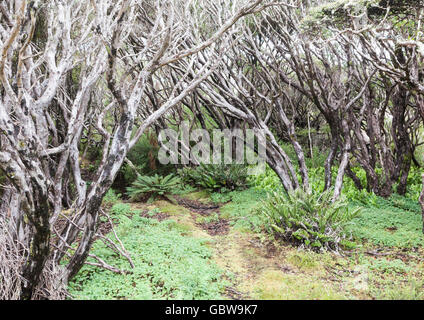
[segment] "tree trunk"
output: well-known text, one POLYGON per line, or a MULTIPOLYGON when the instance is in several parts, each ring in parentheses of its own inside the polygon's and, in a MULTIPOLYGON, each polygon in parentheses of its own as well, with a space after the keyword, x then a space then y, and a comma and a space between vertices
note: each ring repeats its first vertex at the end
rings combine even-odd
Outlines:
POLYGON ((351 138, 350 138, 348 125, 346 120, 342 120, 342 126, 344 134, 344 143, 343 152, 335 183, 335 186, 333 196, 333 201, 337 200, 340 196, 342 190, 343 184, 343 180, 345 173, 345 171, 348 165, 349 161, 349 156, 351 148, 351 138))
POLYGON ((332 182, 332 171, 331 171, 338 147, 338 140, 337 136, 333 135, 332 136, 332 140, 330 149, 327 157, 325 163, 325 182, 324 191, 325 191, 331 188, 332 182))
POLYGON ((419 202, 421 206, 422 214, 422 216, 423 226, 422 231, 424 235, 424 174, 422 174, 422 181, 423 187, 421 193, 420 192, 419 202))
POLYGON ((304 192, 305 191, 309 193, 310 191, 309 179, 308 170, 305 161, 304 153, 302 148, 297 139, 295 131, 295 126, 293 122, 289 120, 281 105, 279 105, 279 113, 280 117, 284 124, 287 130, 290 141, 295 151, 298 162, 302 180, 304 192))

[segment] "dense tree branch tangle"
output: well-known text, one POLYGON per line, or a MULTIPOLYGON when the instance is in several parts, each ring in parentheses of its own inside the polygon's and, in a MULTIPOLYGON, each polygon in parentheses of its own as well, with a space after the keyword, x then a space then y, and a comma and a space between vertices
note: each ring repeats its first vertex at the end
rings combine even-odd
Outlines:
POLYGON ((161 71, 182 60, 193 61, 195 55, 212 46, 222 52, 229 43, 226 39, 236 28, 237 21, 250 13, 262 11, 265 1, 236 1, 228 6, 199 1, 47 1, 17 1, 2 2, 0 34, 1 59, 0 64, 0 119, 1 137, 0 166, 7 178, 1 202, 10 204, 0 212, 1 220, 12 228, 0 250, 9 250, 12 242, 18 247, 16 253, 24 264, 19 277, 20 289, 14 295, 22 299, 41 298, 54 298, 57 293, 45 292, 48 264, 58 266, 65 258, 66 262, 59 278, 53 280, 66 282, 81 268, 87 257, 95 235, 102 198, 111 185, 129 149, 148 126, 176 105, 213 71, 220 59, 219 53, 191 79, 180 83, 176 92, 148 117, 140 122, 136 117, 140 108, 145 108, 143 100, 152 80, 161 78, 161 71), (103 136, 102 159, 94 178, 89 187, 82 175, 80 154, 81 140, 86 129, 92 126, 103 136), (105 119, 117 113, 117 122, 111 126, 105 119), (70 249, 77 239, 77 247, 70 249), (204 24, 201 28, 193 23, 204 24))
MULTIPOLYGON (((85 264, 94 240, 99 237, 98 228, 102 200, 114 181, 129 152, 149 127, 165 128, 171 119, 178 126, 185 118, 174 116, 190 109, 193 114, 192 124, 204 128, 254 129, 266 143, 266 162, 278 176, 286 193, 300 188, 309 193, 324 190, 312 190, 306 159, 313 152, 311 126, 327 128, 329 140, 326 144, 325 189, 333 188, 333 201, 340 196, 346 174, 356 186, 386 197, 395 192, 405 194, 410 166, 418 163, 413 151, 424 141, 420 134, 424 118, 424 83, 423 4, 419 1, 391 1, 249 0, 222 1, 198 0, 136 0, 46 1, 8 0, 0 4, 0 299, 60 299, 66 296, 66 284, 85 264), (101 150, 97 168, 90 178, 85 175, 83 153, 92 136, 96 136, 101 150), (295 154, 294 162, 280 145, 282 140, 290 144, 295 154), (366 174, 366 185, 355 175, 354 166, 363 168, 366 174), (309 149, 300 137, 298 128, 307 128, 309 149)), ((103 237, 112 248, 131 261, 123 246, 103 237)), ((123 272, 97 258, 95 264, 116 272, 123 272)))

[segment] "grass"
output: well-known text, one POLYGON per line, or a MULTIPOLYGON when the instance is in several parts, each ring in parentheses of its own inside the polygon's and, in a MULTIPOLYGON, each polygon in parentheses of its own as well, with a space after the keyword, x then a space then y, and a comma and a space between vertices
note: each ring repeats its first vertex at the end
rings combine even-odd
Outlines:
POLYGON ((206 203, 210 201, 209 200, 210 195, 208 191, 204 190, 196 190, 198 191, 188 193, 184 195, 185 197, 186 198, 190 200, 197 200, 197 201, 206 203))
POLYGON ((169 201, 159 200, 154 203, 151 207, 152 208, 159 207, 161 211, 161 212, 166 213, 173 216, 178 216, 186 214, 188 214, 189 210, 177 205, 170 202, 169 201))
POLYGON ((338 300, 346 298, 323 281, 316 279, 312 281, 307 277, 299 277, 298 275, 286 274, 280 271, 275 271, 269 270, 260 275, 255 288, 255 295, 258 299, 265 300, 338 300))
POLYGON ((416 263, 410 259, 403 261, 396 258, 368 258, 364 264, 369 273, 368 282, 368 295, 375 299, 394 300, 420 300, 424 299, 424 282, 423 278, 424 272, 422 263, 416 263))
MULTIPOLYGON (((387 200, 373 195, 367 199, 367 194, 362 194, 351 201, 351 207, 362 206, 361 213, 354 219, 350 229, 357 244, 357 248, 347 256, 343 257, 291 249, 283 256, 278 257, 277 264, 288 266, 293 272, 281 272, 264 259, 260 262, 257 251, 249 254, 248 260, 256 264, 255 269, 258 273, 255 281, 252 285, 245 282, 242 286, 248 290, 254 299, 424 299, 423 263, 418 263, 414 257, 419 257, 421 251, 414 252, 413 248, 423 248, 424 240, 421 228, 422 224, 419 204, 414 199, 394 195, 387 200), (388 251, 406 251, 408 256, 401 259, 394 254, 375 257, 368 256, 364 251, 382 250, 383 254, 388 251), (361 199, 361 203, 356 198, 361 199)), ((251 214, 265 196, 260 190, 249 189, 242 192, 237 192, 232 195, 232 201, 221 209, 233 220, 234 229, 260 232, 261 220, 251 214)))
POLYGON ((377 285, 373 285, 371 289, 371 293, 376 299, 381 300, 424 300, 424 293, 423 289, 424 285, 424 281, 422 280, 410 277, 402 281, 391 278, 387 279, 383 279, 376 281, 377 285))
POLYGON ((382 273, 397 274, 405 274, 411 271, 412 267, 404 263, 402 260, 398 259, 389 260, 385 258, 375 260, 367 266, 370 270, 377 271, 382 273))
POLYGON ((312 252, 306 251, 300 251, 298 252, 291 252, 286 259, 287 262, 301 270, 308 270, 316 268, 319 264, 319 260, 315 259, 318 257, 312 252))

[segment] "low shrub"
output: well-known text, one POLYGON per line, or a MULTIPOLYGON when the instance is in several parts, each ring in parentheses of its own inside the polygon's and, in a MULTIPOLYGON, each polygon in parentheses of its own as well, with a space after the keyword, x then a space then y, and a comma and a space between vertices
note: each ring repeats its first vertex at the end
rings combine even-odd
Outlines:
POLYGON ((359 209, 350 210, 345 201, 341 200, 331 202, 332 193, 328 191, 321 194, 308 194, 299 190, 288 194, 277 192, 272 193, 259 209, 260 213, 266 216, 267 220, 267 226, 268 231, 285 240, 293 243, 301 247, 314 249, 316 251, 325 251, 323 250, 337 251, 344 249, 352 245, 348 240, 348 234, 344 229, 357 214, 359 209))
POLYGON ((378 206, 378 196, 373 193, 374 192, 369 192, 365 189, 359 190, 354 186, 345 186, 343 190, 343 193, 349 201, 356 204, 368 207, 374 207, 378 206))
POLYGON ((134 182, 137 178, 137 174, 146 175, 151 175, 155 174, 162 175, 168 175, 174 170, 174 166, 170 164, 165 165, 160 163, 158 158, 158 154, 160 147, 156 134, 152 131, 147 131, 129 152, 127 158, 131 161, 133 166, 124 163, 119 172, 114 184, 114 189, 124 190, 134 182))
POLYGON ((246 165, 236 164, 200 164, 199 166, 192 168, 187 167, 179 170, 179 174, 183 181, 187 183, 207 190, 224 192, 228 191, 239 190, 246 188, 248 174, 246 165))
POLYGON ((412 167, 409 173, 407 183, 407 192, 406 196, 411 199, 417 201, 419 197, 422 190, 422 169, 420 168, 412 167))
POLYGON ((172 193, 181 183, 181 179, 179 177, 172 174, 163 177, 156 174, 153 176, 140 176, 133 182, 132 186, 127 188, 127 194, 131 200, 139 200, 143 196, 148 195, 149 197, 148 202, 154 201, 157 196, 161 195, 161 196, 172 193))

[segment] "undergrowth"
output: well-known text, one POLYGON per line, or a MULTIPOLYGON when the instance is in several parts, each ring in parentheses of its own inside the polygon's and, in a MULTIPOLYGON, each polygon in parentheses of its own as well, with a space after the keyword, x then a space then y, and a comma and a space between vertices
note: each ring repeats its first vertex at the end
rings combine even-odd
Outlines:
POLYGON ((366 241, 373 245, 391 247, 419 247, 424 245, 424 237, 422 233, 422 219, 419 205, 414 201, 405 197, 393 196, 390 199, 384 199, 379 197, 375 206, 365 206, 360 215, 354 219, 351 228, 352 233, 355 238, 366 241))
POLYGON ((259 232, 263 229, 264 219, 255 213, 256 208, 261 205, 261 200, 265 199, 268 194, 264 191, 251 188, 243 191, 235 191, 228 194, 228 196, 231 200, 231 202, 223 206, 221 210, 222 217, 230 219, 230 223, 234 228, 239 230, 259 232))
POLYGON ((353 245, 348 241, 349 235, 345 231, 346 227, 358 213, 360 209, 353 209, 349 208, 346 202, 341 200, 333 202, 331 190, 320 194, 319 193, 311 194, 299 190, 286 194, 279 192, 273 192, 258 210, 258 214, 265 216, 266 220, 265 226, 267 231, 277 237, 294 244, 299 247, 322 251, 326 250, 337 251, 346 247, 351 247, 353 245))
POLYGON ((118 256, 101 242, 96 242, 91 252, 115 267, 130 271, 130 274, 119 274, 88 265, 84 266, 70 284, 70 293, 76 299, 219 299, 225 283, 221 279, 221 271, 211 261, 211 253, 205 244, 205 240, 184 236, 177 223, 171 220, 160 222, 154 219, 143 218, 127 204, 117 203, 111 209, 111 214, 118 221, 117 232, 125 247, 130 253, 135 265, 134 269, 130 268, 128 261, 118 256))
MULTIPOLYGON (((417 200, 422 187, 421 182, 421 174, 418 169, 412 168, 408 180, 408 191, 406 196, 400 196, 394 193, 390 198, 385 199, 365 190, 358 190, 355 186, 352 180, 346 177, 344 180, 342 194, 349 203, 350 209, 361 208, 359 215, 352 220, 352 224, 346 228, 354 237, 359 242, 363 241, 371 245, 393 247, 420 247, 424 245, 424 237, 422 233, 422 224, 421 209, 417 200)), ((268 193, 277 192, 283 192, 278 176, 267 166, 266 171, 259 175, 249 177, 249 182, 255 191, 268 193)), ((318 167, 309 169, 310 182, 313 193, 323 192, 324 186, 324 168, 318 167)), ((364 185, 366 178, 365 171, 359 168, 354 168, 355 173, 364 185)), ((249 211, 245 207, 241 212, 249 211)), ((334 167, 333 178, 337 169, 334 167)))

